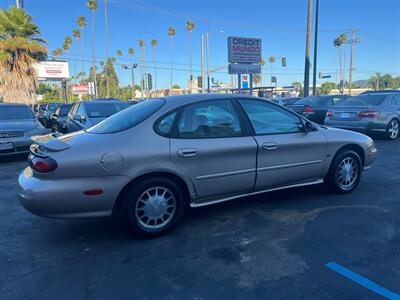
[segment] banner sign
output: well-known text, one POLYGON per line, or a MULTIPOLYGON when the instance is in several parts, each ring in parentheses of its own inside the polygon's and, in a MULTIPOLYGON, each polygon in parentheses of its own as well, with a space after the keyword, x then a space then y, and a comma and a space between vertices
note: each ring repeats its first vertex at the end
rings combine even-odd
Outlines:
POLYGON ((74 84, 72 85, 71 86, 72 94, 76 95, 83 94, 88 94, 89 92, 89 88, 88 84, 74 84))
POLYGON ((228 70, 229 74, 261 74, 261 65, 243 64, 229 64, 228 70))
POLYGON ((69 66, 68 62, 62 61, 42 61, 35 65, 36 73, 37 71, 37 76, 39 80, 56 80, 67 79, 70 77, 69 70, 69 66))
POLYGON ((95 95, 95 87, 94 82, 88 82, 88 94, 91 95, 95 95))
POLYGON ((233 63, 260 63, 262 59, 262 43, 261 39, 257 38, 233 37, 228 37, 228 62, 233 63))

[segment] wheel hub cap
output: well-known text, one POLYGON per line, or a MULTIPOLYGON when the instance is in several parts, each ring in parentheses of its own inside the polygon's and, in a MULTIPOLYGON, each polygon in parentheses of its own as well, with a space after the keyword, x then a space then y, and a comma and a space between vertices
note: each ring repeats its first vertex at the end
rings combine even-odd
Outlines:
POLYGON ((340 162, 337 172, 337 181, 340 187, 345 190, 348 190, 352 188, 356 181, 358 176, 358 165, 354 158, 350 157, 347 157, 340 162))
POLYGON ((399 124, 397 122, 393 121, 392 121, 389 128, 389 133, 391 138, 396 138, 398 136, 399 130, 399 124))

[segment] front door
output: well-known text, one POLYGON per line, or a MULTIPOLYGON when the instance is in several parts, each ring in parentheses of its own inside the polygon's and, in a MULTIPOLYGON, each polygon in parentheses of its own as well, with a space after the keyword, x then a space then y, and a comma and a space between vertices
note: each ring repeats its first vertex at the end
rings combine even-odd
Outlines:
POLYGON ((254 189, 256 174, 257 143, 251 136, 243 136, 243 127, 230 100, 209 100, 184 107, 177 122, 174 136, 170 142, 171 160, 190 177, 195 187, 198 200, 204 200, 229 197, 250 192, 254 189))
POLYGON ((278 106, 262 100, 240 99, 240 103, 244 109, 254 130, 254 136, 258 145, 258 160, 256 190, 261 190, 310 181, 323 177, 324 163, 326 152, 327 141, 324 135, 317 129, 307 132, 303 129, 303 124, 298 116, 278 106))

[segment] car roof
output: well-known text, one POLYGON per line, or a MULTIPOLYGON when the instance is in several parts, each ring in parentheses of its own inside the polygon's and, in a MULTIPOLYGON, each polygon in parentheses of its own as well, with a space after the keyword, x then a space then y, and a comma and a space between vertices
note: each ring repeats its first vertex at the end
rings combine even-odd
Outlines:
POLYGON ((198 102, 204 100, 219 100, 237 98, 261 99, 263 98, 260 98, 243 94, 222 94, 208 93, 206 94, 196 94, 178 95, 163 97, 161 97, 161 99, 165 99, 168 105, 169 104, 176 105, 189 103, 193 103, 198 102))
POLYGON ((17 107, 25 107, 30 108, 27 104, 15 103, 0 103, 0 106, 17 107))
POLYGON ((123 101, 116 99, 97 99, 93 100, 82 100, 77 103, 96 103, 94 104, 99 103, 124 103, 123 101))
POLYGON ((372 91, 366 91, 360 94, 360 95, 373 94, 395 94, 400 93, 400 90, 380 90, 376 91, 370 90, 372 91))

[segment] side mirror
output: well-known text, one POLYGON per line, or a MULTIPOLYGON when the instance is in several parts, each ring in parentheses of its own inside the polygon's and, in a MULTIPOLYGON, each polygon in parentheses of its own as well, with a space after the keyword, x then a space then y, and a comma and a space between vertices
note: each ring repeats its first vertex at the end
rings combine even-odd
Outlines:
POLYGON ((74 115, 73 118, 74 121, 84 122, 85 121, 85 117, 80 115, 74 115))
POLYGON ((310 132, 314 130, 315 128, 314 124, 307 120, 304 120, 303 118, 303 127, 306 132, 310 132))

